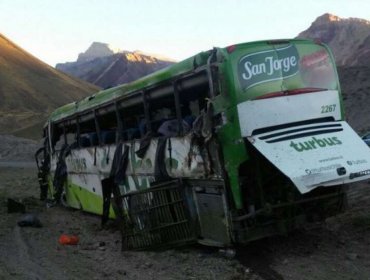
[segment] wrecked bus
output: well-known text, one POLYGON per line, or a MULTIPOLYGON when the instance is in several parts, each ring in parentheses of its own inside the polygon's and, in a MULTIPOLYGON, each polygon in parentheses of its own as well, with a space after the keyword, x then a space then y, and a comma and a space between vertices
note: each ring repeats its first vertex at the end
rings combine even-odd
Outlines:
POLYGON ((243 243, 270 235, 285 233, 310 221, 321 220, 342 210, 347 202, 343 184, 370 178, 370 150, 344 120, 340 87, 333 57, 326 45, 308 40, 274 40, 239 44, 203 52, 138 80, 99 92, 80 101, 63 106, 53 112, 44 128, 45 142, 43 167, 48 187, 44 187, 43 193, 71 207, 108 217, 117 217, 122 231, 123 248, 136 249, 183 244, 193 242, 214 246, 227 246, 243 243))

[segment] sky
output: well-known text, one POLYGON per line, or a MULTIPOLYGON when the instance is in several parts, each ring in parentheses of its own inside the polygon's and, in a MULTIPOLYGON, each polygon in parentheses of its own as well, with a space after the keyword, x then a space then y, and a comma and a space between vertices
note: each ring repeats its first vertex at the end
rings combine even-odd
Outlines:
POLYGON ((317 17, 328 12, 343 18, 354 17, 370 20, 370 0, 221 0, 105 0, 0 0, 0 32, 8 38, 38 58, 52 66, 69 61, 75 61, 79 53, 83 52, 94 42, 103 42, 128 51, 140 50, 149 53, 155 53, 178 60, 184 59, 201 51, 207 50, 215 46, 223 47, 237 43, 259 40, 289 38, 295 37, 302 31, 308 28, 317 17))

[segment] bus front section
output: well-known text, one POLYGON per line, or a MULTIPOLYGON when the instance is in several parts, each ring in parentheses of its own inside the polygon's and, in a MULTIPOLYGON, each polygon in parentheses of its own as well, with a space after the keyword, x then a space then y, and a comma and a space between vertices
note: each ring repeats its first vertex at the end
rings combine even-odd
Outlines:
MULTIPOLYGON (((235 98, 234 113, 238 120, 237 136, 245 149, 245 159, 240 161, 236 172, 228 172, 236 174, 239 188, 232 187, 232 178, 229 174, 233 196, 237 210, 233 216, 233 222, 236 242, 245 242, 265 236, 278 233, 284 233, 309 221, 321 220, 342 210, 347 202, 343 185, 370 178, 370 150, 343 118, 343 107, 337 74, 332 55, 325 45, 305 40, 261 42, 239 45, 229 54, 229 61, 232 68, 235 98)), ((225 153, 225 167, 231 161, 225 153)))

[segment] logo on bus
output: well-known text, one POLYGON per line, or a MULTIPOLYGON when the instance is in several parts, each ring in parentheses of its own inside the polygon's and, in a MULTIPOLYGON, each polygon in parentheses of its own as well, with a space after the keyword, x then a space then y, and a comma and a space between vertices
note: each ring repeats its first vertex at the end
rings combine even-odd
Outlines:
POLYGON ((313 137, 310 140, 302 142, 296 142, 292 141, 291 140, 290 147, 294 148, 297 152, 301 152, 314 149, 320 148, 324 148, 330 146, 339 145, 343 144, 341 143, 343 142, 336 137, 319 138, 313 137))
POLYGON ((240 83, 243 89, 247 89, 259 84, 271 81, 284 79, 295 75, 298 73, 299 65, 299 56, 296 47, 293 45, 289 45, 281 48, 253 53, 245 56, 240 59, 238 66, 238 75, 240 83))

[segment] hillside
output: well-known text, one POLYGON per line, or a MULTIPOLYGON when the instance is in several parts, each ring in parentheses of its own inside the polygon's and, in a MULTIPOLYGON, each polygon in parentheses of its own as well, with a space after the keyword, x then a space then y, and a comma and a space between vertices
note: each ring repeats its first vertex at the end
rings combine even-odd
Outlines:
POLYGON ((350 125, 360 134, 362 134, 367 131, 370 131, 370 113, 369 109, 370 91, 370 67, 360 66, 353 66, 351 67, 338 67, 338 72, 341 85, 344 103, 345 111, 345 116, 350 125))
POLYGON ((138 51, 132 52, 115 49, 104 43, 95 42, 83 53, 79 54, 77 61, 75 62, 60 63, 56 65, 57 69, 74 76, 99 86, 103 88, 107 88, 132 81, 170 65, 174 62, 168 59, 147 54, 138 51))
POLYGON ((298 38, 304 38, 317 39, 329 45, 339 66, 370 66, 370 21, 364 20, 366 19, 352 18, 344 19, 328 13, 317 18, 308 29, 302 32, 298 36, 298 38))
POLYGON ((357 132, 362 133, 370 130, 370 112, 368 107, 370 96, 370 22, 364 19, 353 18, 345 19, 328 13, 318 17, 311 25, 308 29, 300 33, 297 37, 301 38, 316 39, 329 45, 332 51, 338 66, 338 72, 343 94, 346 118, 350 124, 357 132))
MULTIPOLYGON (((30 127, 35 126, 40 127, 50 112, 61 105, 80 99, 98 90, 98 87, 72 77, 65 74, 49 66, 31 55, 1 34, 0 35, 0 114, 0 130, 2 134, 7 133, 12 133, 16 131, 21 131, 30 127)), ((27 132, 33 134, 33 131, 27 132)))

